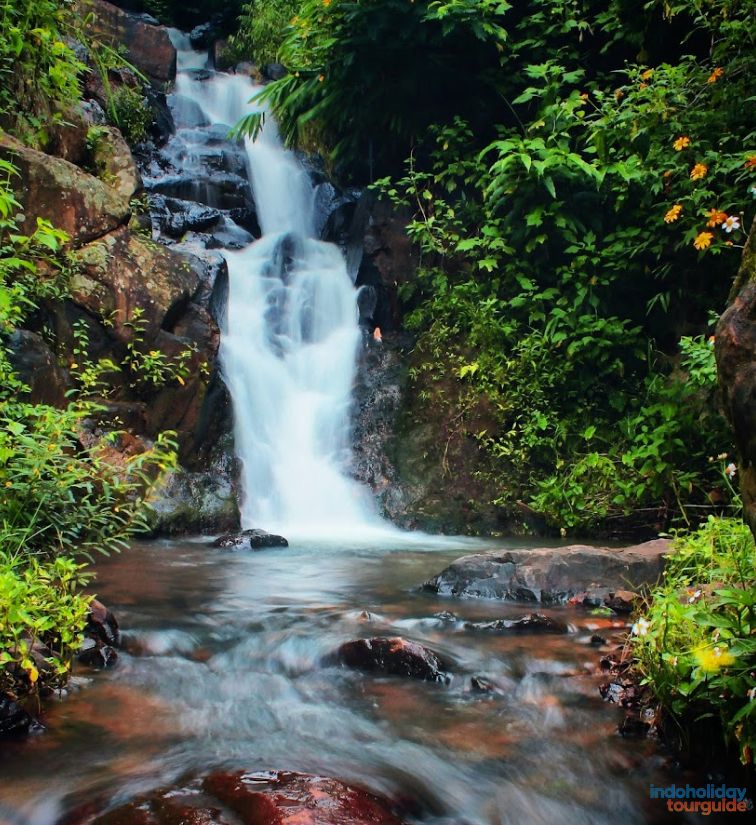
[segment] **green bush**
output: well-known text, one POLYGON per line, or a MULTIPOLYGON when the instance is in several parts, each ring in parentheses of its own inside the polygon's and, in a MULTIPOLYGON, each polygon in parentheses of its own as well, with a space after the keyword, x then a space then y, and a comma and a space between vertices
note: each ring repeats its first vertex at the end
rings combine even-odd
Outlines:
POLYGON ((252 0, 242 7, 238 30, 230 39, 234 55, 240 60, 252 60, 261 65, 279 60, 280 50, 290 24, 295 18, 302 4, 302 0, 252 0))
POLYGON ((0 115, 22 132, 44 144, 46 132, 51 119, 61 118, 59 113, 80 98, 79 75, 85 68, 65 41, 66 36, 75 35, 75 0, 0 0, 0 115))
MULTIPOLYGON (((19 556, 5 550, 0 553, 0 693, 7 691, 17 696, 36 692, 40 686, 51 689, 63 686, 69 673, 71 660, 81 645, 91 597, 81 595, 80 588, 89 580, 82 565, 64 556, 45 561, 19 556)), ((0 540, 5 548, 13 545, 13 538, 0 531, 0 540)))
MULTIPOLYGON (((6 337, 31 314, 40 298, 59 298, 66 294, 69 266, 63 247, 68 238, 42 220, 30 237, 19 232, 14 217, 19 207, 11 189, 16 171, 11 164, 0 160, 0 415, 0 644, 0 687, 18 695, 60 685, 65 679, 72 656, 77 647, 88 600, 77 592, 87 578, 80 560, 123 548, 136 531, 146 528, 145 500, 161 472, 175 465, 175 445, 169 432, 158 437, 153 447, 126 459, 111 449, 120 434, 113 432, 101 437, 85 436, 87 419, 95 419, 102 408, 80 393, 63 409, 24 401, 25 388, 11 368, 6 337), (36 642, 47 648, 33 651, 36 642)), ((182 375, 156 353, 150 363, 136 362, 133 369, 148 369, 147 379, 182 375)))
POLYGON ((632 644, 641 674, 666 712, 672 716, 686 736, 695 735, 696 723, 711 717, 720 720, 728 742, 737 744, 743 764, 752 763, 756 739, 756 549, 750 529, 739 520, 710 517, 697 531, 675 537, 673 553, 668 557, 663 582, 650 593, 648 604, 633 626, 632 644))

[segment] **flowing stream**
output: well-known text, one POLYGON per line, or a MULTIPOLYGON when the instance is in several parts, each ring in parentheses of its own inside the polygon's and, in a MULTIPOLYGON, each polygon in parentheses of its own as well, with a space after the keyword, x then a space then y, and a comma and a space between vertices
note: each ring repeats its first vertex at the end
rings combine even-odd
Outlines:
MULTIPOLYGON (((225 252, 230 270, 230 304, 222 348, 223 367, 234 399, 238 450, 244 464, 244 525, 280 530, 292 540, 289 549, 255 553, 210 551, 206 540, 150 542, 98 564, 97 594, 115 611, 125 631, 126 647, 115 670, 79 671, 67 695, 52 703, 46 715, 47 733, 0 749, 0 825, 54 825, 92 799, 114 803, 213 767, 296 770, 331 775, 413 803, 407 820, 422 825, 534 825, 662 822, 664 812, 647 798, 649 783, 666 784, 670 773, 651 742, 621 741, 616 732, 621 710, 603 703, 598 694, 597 651, 588 645, 593 632, 609 635, 623 629, 623 621, 565 609, 553 612, 570 624, 571 633, 559 636, 502 635, 466 629, 464 620, 516 617, 533 609, 522 605, 450 600, 420 592, 417 586, 462 553, 529 544, 518 540, 490 542, 410 536, 380 523, 365 492, 347 476, 350 393, 360 338, 354 288, 338 248, 314 239, 317 218, 310 179, 294 156, 283 150, 270 121, 258 141, 244 146, 263 237, 254 243, 243 229, 230 223, 223 230, 241 249, 225 252), (323 657, 347 640, 371 635, 403 635, 436 649, 452 664, 450 685, 378 677, 325 665, 323 657), (496 689, 488 695, 474 692, 471 679, 483 675, 496 689)), ((225 129, 246 113, 255 90, 248 78, 205 72, 205 59, 179 38, 181 69, 172 106, 180 127, 172 146, 188 171, 208 147, 225 158, 238 149, 225 140, 225 129)))

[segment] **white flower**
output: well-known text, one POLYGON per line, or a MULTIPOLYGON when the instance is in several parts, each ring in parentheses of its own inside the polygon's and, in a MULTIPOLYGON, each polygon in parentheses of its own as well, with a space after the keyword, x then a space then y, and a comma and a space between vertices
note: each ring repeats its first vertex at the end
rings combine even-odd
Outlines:
POLYGON ((730 478, 734 478, 737 472, 737 466, 731 462, 726 466, 724 471, 726 475, 730 478))
POLYGON ((728 216, 726 220, 721 224, 721 228, 725 230, 728 234, 735 230, 740 229, 740 219, 736 216, 728 216))
POLYGON ((753 196, 751 197, 756 198, 756 184, 750 187, 748 191, 753 196))
POLYGON ((643 636, 647 635, 651 626, 650 622, 643 618, 641 618, 632 626, 631 630, 632 634, 638 636, 643 636))
POLYGON ((753 701, 756 697, 756 687, 752 687, 747 693, 747 694, 749 701, 753 701))
POLYGON ((700 598, 702 594, 702 590, 698 589, 689 597, 688 602, 690 604, 692 604, 700 598))

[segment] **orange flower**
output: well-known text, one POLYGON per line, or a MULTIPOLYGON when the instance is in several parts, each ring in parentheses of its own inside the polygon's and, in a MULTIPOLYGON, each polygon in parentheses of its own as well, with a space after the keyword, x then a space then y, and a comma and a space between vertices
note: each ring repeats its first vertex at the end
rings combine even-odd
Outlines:
POLYGON ((327 7, 330 5, 332 0, 322 0, 324 6, 327 7))
POLYGON ((645 81, 650 80, 654 73, 653 69, 646 69, 641 75, 641 79, 645 81))
POLYGON ((704 231, 698 234, 694 240, 693 245, 697 250, 702 251, 710 247, 713 237, 713 233, 704 231))
POLYGON ((673 148, 677 151, 681 151, 691 145, 691 141, 689 137, 685 136, 681 136, 675 140, 673 144, 673 148))
POLYGON ((618 102, 624 95, 624 92, 620 89, 615 90, 615 98, 618 102))
POLYGON ((708 168, 705 164, 701 163, 696 163, 693 167, 690 174, 690 179, 695 181, 704 178, 708 172, 708 168))
POLYGON ((675 204, 667 211, 664 217, 664 223, 672 223, 678 219, 682 211, 683 206, 679 204, 675 204))
POLYGON ((752 156, 749 156, 746 160, 744 165, 746 169, 756 166, 756 155, 752 156))
POLYGON ((707 78, 707 83, 710 84, 716 83, 718 79, 724 75, 724 71, 721 67, 717 67, 712 71, 711 75, 707 78))
POLYGON ((708 227, 714 227, 724 222, 728 217, 726 213, 716 209, 712 208, 707 214, 708 219, 707 224, 708 227))

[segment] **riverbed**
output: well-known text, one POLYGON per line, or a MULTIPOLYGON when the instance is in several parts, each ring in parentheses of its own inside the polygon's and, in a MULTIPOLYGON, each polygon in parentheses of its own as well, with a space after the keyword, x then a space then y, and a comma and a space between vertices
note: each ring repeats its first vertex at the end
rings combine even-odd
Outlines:
POLYGON ((608 638, 624 629, 625 621, 567 607, 539 610, 568 623, 568 635, 503 634, 465 629, 462 621, 517 617, 533 611, 531 605, 445 598, 420 591, 417 586, 458 556, 483 549, 529 546, 526 540, 410 539, 399 534, 383 543, 292 542, 289 548, 257 552, 213 550, 201 539, 138 544, 124 554, 97 562, 97 595, 118 615, 126 646, 115 668, 103 672, 79 668, 70 692, 49 705, 44 717, 47 731, 0 751, 0 822, 51 825, 93 799, 108 806, 209 768, 284 769, 334 776, 404 802, 407 821, 432 825, 495 825, 506 823, 639 823, 663 821, 661 803, 649 800, 649 785, 673 782, 666 760, 653 741, 622 740, 616 730, 623 711, 602 701, 598 691, 600 651, 588 644, 595 633, 608 638), (323 664, 324 657, 345 641, 379 635, 400 635, 427 645, 451 664, 449 685, 363 673, 323 664), (482 694, 472 688, 472 676, 485 677, 494 691, 482 694), (459 621, 436 615, 452 611, 459 621))

